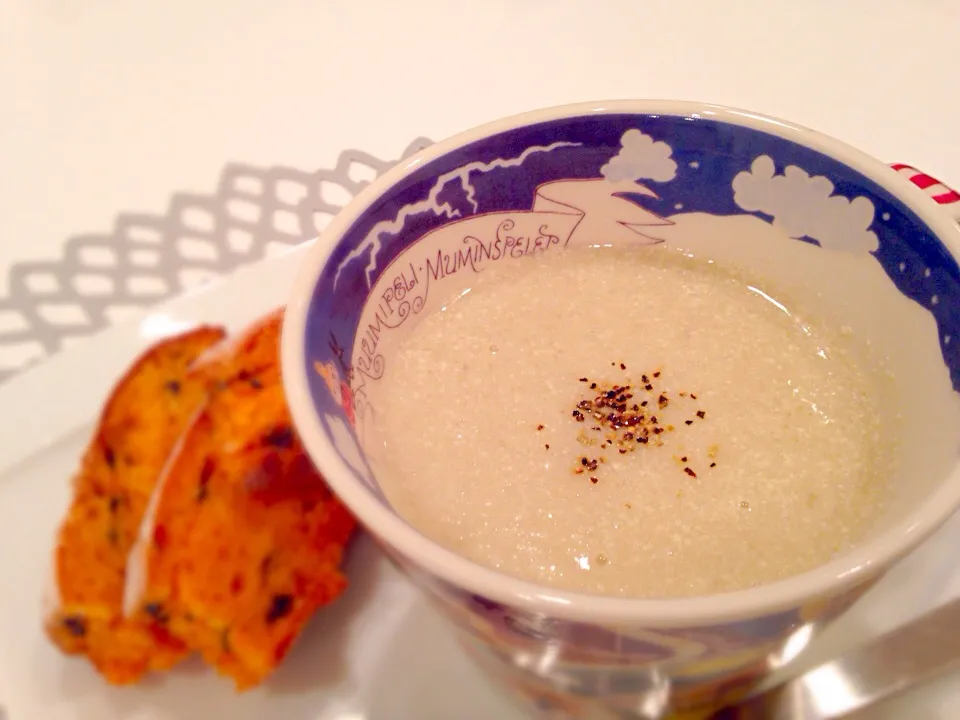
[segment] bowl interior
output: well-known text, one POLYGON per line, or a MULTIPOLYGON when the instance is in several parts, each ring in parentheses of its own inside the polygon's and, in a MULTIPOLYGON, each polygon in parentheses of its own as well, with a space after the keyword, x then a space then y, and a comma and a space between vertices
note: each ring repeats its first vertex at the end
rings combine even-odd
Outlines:
POLYGON ((419 319, 468 287, 485 265, 573 245, 603 242, 658 243, 733 264, 765 278, 866 339, 872 354, 886 359, 889 372, 878 388, 891 436, 897 443, 891 502, 873 535, 914 525, 937 489, 951 483, 957 496, 957 439, 960 435, 960 277, 956 231, 921 194, 887 168, 814 133, 738 112, 688 108, 670 112, 569 111, 552 118, 510 121, 447 142, 376 182, 335 223, 315 250, 302 278, 303 296, 287 324, 298 340, 285 346, 285 372, 305 378, 306 398, 292 393, 291 404, 313 458, 350 505, 360 492, 389 508, 362 451, 364 436, 377 415, 366 391, 390 372, 390 352, 419 319))

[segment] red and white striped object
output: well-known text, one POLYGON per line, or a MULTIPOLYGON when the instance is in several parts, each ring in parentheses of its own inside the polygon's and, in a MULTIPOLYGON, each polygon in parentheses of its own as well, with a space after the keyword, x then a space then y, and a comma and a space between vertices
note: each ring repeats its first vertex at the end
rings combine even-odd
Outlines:
POLYGON ((947 208, 960 214, 960 193, 945 185, 936 179, 911 166, 900 163, 895 163, 890 166, 896 171, 921 189, 933 200, 939 204, 946 205, 959 204, 954 208, 947 208))

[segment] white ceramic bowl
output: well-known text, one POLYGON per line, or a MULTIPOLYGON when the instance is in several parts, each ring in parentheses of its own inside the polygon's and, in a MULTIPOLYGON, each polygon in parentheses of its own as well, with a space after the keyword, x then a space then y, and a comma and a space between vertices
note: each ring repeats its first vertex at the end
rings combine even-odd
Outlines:
POLYGON ((467 648, 487 670, 541 708, 560 708, 570 716, 649 717, 653 708, 689 709, 735 697, 765 672, 791 659, 821 625, 850 605, 893 563, 922 541, 960 506, 960 268, 960 230, 945 213, 897 171, 839 142, 791 123, 718 106, 658 101, 628 101, 558 107, 493 122, 430 147, 377 179, 340 213, 311 251, 290 296, 283 334, 283 374, 296 426, 313 460, 337 493, 388 553, 453 621, 467 648), (542 587, 481 567, 428 540, 393 511, 381 493, 361 451, 365 423, 372 422, 365 388, 388 371, 389 350, 437 299, 468 286, 474 262, 484 262, 504 227, 513 228, 501 252, 525 255, 539 243, 565 244, 589 225, 675 244, 734 263, 815 297, 886 354, 895 379, 883 400, 903 428, 890 509, 867 539, 848 552, 809 572, 756 588, 707 597, 638 600, 591 596, 542 587), (637 217, 611 218, 605 199, 615 192, 633 194, 643 217, 665 217, 670 223, 652 225, 637 217), (467 234, 487 243, 486 255, 457 258, 467 234))

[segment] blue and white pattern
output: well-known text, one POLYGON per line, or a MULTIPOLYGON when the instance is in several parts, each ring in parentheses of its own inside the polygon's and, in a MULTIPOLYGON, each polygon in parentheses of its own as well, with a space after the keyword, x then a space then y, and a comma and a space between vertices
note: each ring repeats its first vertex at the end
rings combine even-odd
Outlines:
MULTIPOLYGON (((329 445, 377 500, 370 516, 390 510, 359 447, 367 411, 365 384, 379 381, 389 360, 382 342, 414 316, 441 302, 438 287, 469 287, 469 275, 489 265, 581 242, 663 243, 729 260, 743 258, 788 275, 832 309, 842 307, 854 325, 890 343, 896 396, 918 422, 907 422, 934 476, 956 463, 955 427, 960 428, 960 267, 933 231, 902 201, 869 177, 816 150, 758 129, 696 116, 624 114, 583 115, 533 124, 491 135, 432 159, 384 190, 337 239, 315 285, 306 317, 303 358, 312 401, 329 445)), ((849 586, 739 619, 704 618, 702 624, 652 628, 576 621, 514 605, 519 594, 497 600, 490 587, 458 578, 455 582, 386 538, 386 551, 460 628, 479 663, 526 697, 575 717, 594 717, 615 707, 619 717, 634 717, 642 701, 666 702, 656 682, 668 677, 671 702, 708 703, 735 698, 768 671, 770 660, 803 646, 818 623, 835 617, 870 587, 870 571, 849 586)))
MULTIPOLYGON (((344 377, 351 377, 354 338, 365 302, 384 269, 415 241, 445 225, 493 213, 528 211, 539 187, 552 181, 595 180, 636 183, 635 192, 617 193, 669 224, 673 216, 707 214, 718 218, 752 216, 769 222, 787 236, 833 251, 872 254, 899 291, 929 311, 937 322, 940 348, 954 388, 960 391, 960 270, 944 246, 914 213, 884 188, 839 161, 797 143, 750 128, 697 117, 613 115, 568 118, 515 129, 483 139, 429 162, 399 182, 355 222, 341 239, 315 291, 308 322, 306 363, 339 363, 344 377)), ((340 410, 320 377, 314 375, 311 390, 323 416, 340 410)))

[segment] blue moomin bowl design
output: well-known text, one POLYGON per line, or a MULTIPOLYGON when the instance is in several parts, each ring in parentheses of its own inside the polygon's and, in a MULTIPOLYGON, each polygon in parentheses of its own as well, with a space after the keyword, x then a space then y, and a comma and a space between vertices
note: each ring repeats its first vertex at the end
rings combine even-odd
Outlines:
POLYGON ((683 103, 624 102, 550 109, 494 123, 433 146, 375 182, 337 218, 311 253, 293 292, 284 330, 284 374, 294 418, 311 455, 332 486, 389 553, 453 620, 480 663, 527 696, 582 712, 622 712, 659 693, 676 707, 714 702, 783 660, 790 637, 809 637, 814 623, 831 618, 856 599, 888 566, 941 524, 960 503, 957 439, 960 429, 960 232, 946 213, 892 169, 818 133, 743 111, 683 103), (481 568, 430 542, 392 512, 362 454, 364 433, 377 414, 366 391, 390 371, 390 347, 422 316, 489 266, 582 244, 663 244, 722 259, 819 296, 886 353, 899 385, 890 402, 903 417, 903 476, 897 478, 893 509, 873 538, 821 568, 771 585, 709 598, 634 600, 585 596, 543 588, 481 568))

